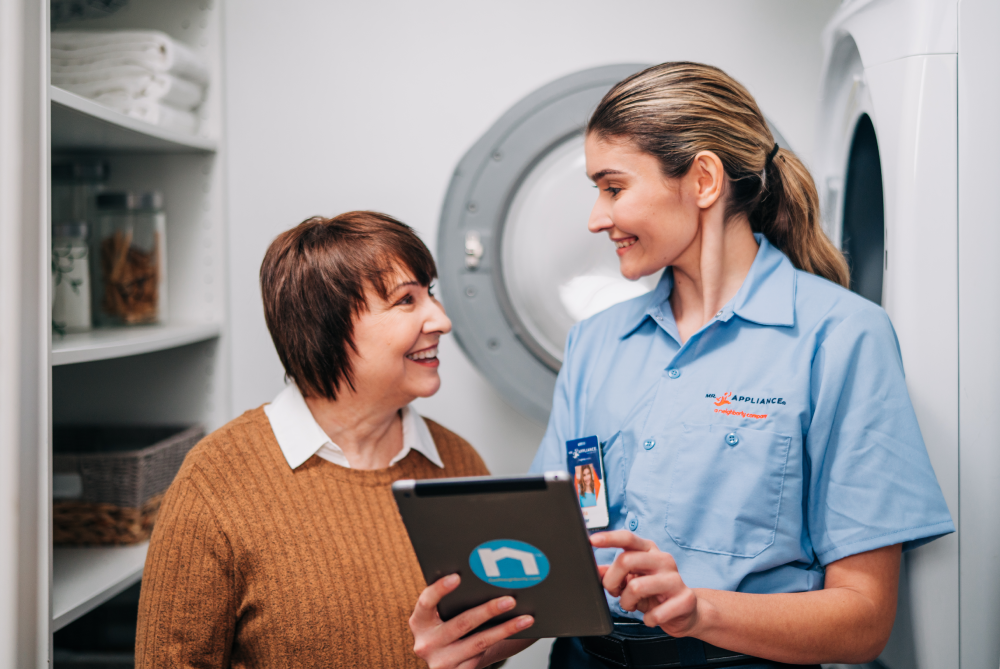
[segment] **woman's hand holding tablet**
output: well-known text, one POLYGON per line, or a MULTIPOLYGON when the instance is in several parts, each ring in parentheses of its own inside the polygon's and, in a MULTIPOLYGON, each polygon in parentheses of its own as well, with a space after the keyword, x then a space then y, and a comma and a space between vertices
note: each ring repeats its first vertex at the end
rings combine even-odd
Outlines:
POLYGON ((432 669, 452 668, 469 669, 485 666, 514 654, 531 644, 532 640, 507 641, 508 646, 500 649, 496 646, 510 636, 526 629, 535 622, 531 615, 520 616, 467 637, 468 633, 500 614, 508 611, 515 606, 515 599, 509 596, 499 597, 462 613, 445 622, 439 617, 438 604, 442 598, 456 589, 461 581, 459 574, 451 574, 438 580, 423 591, 409 620, 409 625, 415 637, 414 651, 417 656, 426 661, 432 669), (496 659, 487 658, 488 653, 496 659))

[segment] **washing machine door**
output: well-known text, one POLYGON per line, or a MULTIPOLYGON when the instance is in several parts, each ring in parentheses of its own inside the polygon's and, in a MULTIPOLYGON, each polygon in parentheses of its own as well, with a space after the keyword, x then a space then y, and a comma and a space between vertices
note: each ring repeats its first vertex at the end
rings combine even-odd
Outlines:
MULTIPOLYGON (((540 88, 515 105, 469 150, 455 171, 443 209, 438 238, 439 281, 445 306, 454 324, 454 334, 465 352, 512 406, 541 422, 547 421, 567 334, 575 323, 624 300, 644 294, 656 286, 660 273, 632 282, 622 278, 617 257, 606 236, 591 234, 586 227, 597 193, 585 172, 584 127, 592 111, 612 85, 647 66, 636 63, 593 68, 564 77, 540 88)), ((788 143, 772 129, 782 147, 788 143)))
POLYGON ((838 242, 848 261, 851 275, 851 289, 877 304, 884 304, 883 285, 887 260, 884 187, 879 142, 874 121, 875 113, 870 90, 859 51, 851 37, 843 37, 830 56, 825 83, 823 112, 820 119, 820 162, 819 171, 823 219, 832 240, 838 242))

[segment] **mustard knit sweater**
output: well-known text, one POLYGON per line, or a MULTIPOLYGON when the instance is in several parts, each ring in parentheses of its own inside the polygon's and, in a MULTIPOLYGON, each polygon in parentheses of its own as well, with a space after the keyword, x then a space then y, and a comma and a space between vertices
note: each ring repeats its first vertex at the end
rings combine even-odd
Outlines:
POLYGON ((446 468, 439 469, 415 450, 389 469, 370 471, 343 468, 315 456, 293 471, 284 459, 262 407, 246 413, 208 436, 191 451, 165 497, 152 537, 143 578, 136 643, 136 667, 424 667, 412 652, 413 640, 407 621, 425 583, 389 487, 394 480, 481 475, 489 473, 478 455, 466 441, 428 419, 427 423, 446 468))

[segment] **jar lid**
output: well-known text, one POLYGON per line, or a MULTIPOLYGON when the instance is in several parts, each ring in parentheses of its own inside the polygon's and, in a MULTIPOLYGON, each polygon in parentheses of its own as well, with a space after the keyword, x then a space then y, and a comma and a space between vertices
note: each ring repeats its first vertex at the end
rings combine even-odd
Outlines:
POLYGON ((88 234, 88 224, 84 221, 78 221, 74 222, 58 224, 53 226, 53 237, 86 238, 88 234))
POLYGON ((96 204, 98 209, 111 210, 132 210, 137 208, 138 200, 134 192, 127 191, 122 191, 118 192, 111 192, 99 193, 96 198, 96 204))
POLYGON ((64 161, 52 163, 52 180, 57 181, 104 181, 108 179, 110 171, 109 161, 94 159, 86 160, 64 161))

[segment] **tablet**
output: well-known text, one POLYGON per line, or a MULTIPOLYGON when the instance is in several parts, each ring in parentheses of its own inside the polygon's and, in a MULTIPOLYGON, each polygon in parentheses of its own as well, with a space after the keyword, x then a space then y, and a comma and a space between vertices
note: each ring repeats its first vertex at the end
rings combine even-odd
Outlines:
POLYGON ((439 613, 443 621, 496 597, 510 595, 516 599, 516 607, 486 623, 485 628, 526 613, 536 618, 533 626, 511 638, 535 638, 606 635, 614 629, 571 474, 552 471, 541 476, 489 477, 397 481, 391 487, 427 584, 455 572, 463 578, 459 587, 439 602, 439 613))

